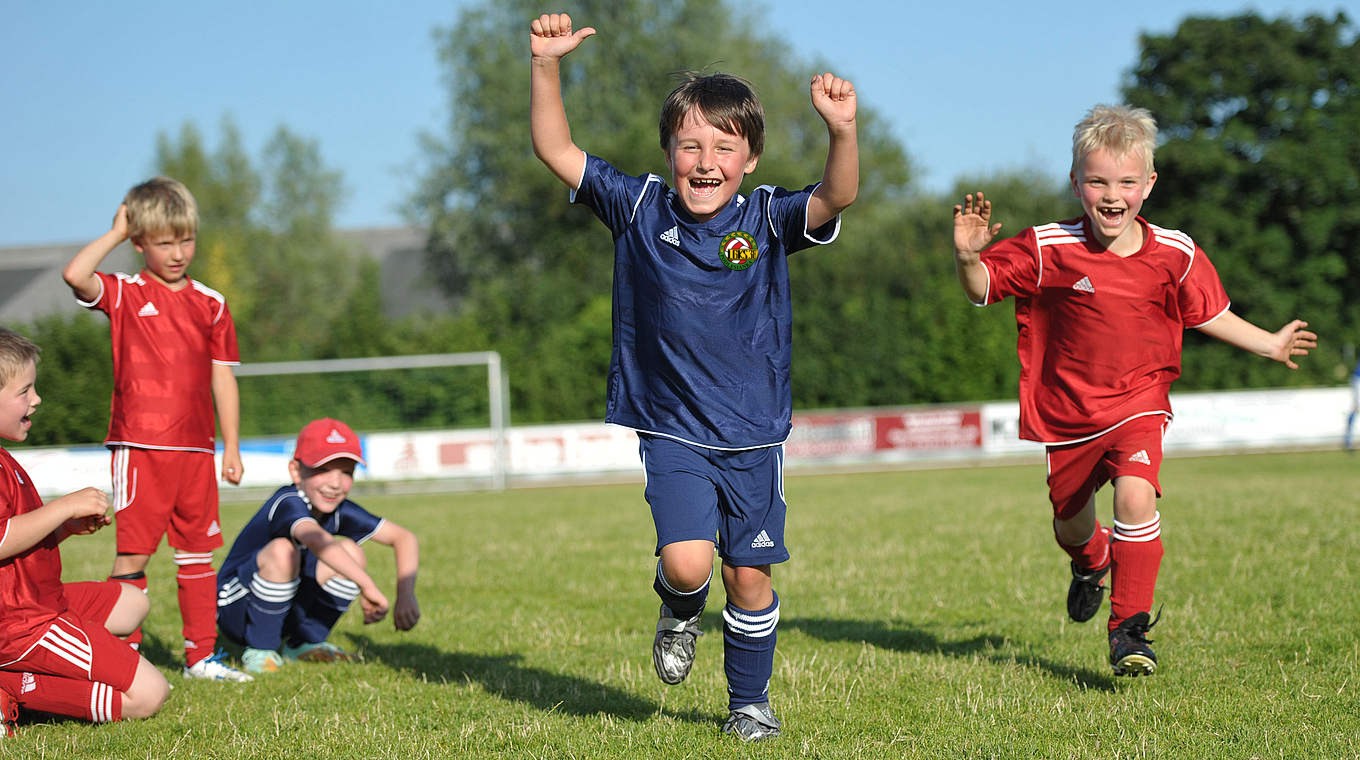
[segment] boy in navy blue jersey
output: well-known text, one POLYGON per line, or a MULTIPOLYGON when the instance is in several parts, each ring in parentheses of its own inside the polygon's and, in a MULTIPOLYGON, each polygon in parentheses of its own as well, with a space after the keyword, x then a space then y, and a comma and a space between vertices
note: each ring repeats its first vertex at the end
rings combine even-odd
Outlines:
POLYGON ((606 421, 637 430, 647 482, 645 493, 656 528, 658 561, 654 587, 662 602, 652 654, 658 676, 667 684, 679 684, 690 672, 717 547, 727 599, 724 609, 724 661, 730 712, 722 731, 752 741, 779 735, 781 725, 768 704, 780 602, 771 583, 770 565, 789 559, 784 543, 783 444, 791 428, 791 306, 787 254, 836 239, 840 212, 855 200, 859 184, 855 93, 851 83, 826 72, 811 79, 811 100, 829 130, 829 147, 822 182, 797 191, 760 185, 750 196, 739 196, 741 181, 756 168, 764 143, 764 113, 748 84, 730 75, 691 76, 668 96, 661 111, 660 142, 671 177, 625 175, 601 158, 586 154, 573 142, 561 95, 560 60, 596 30, 574 30, 567 14, 545 14, 531 23, 531 135, 536 156, 612 231, 615 240, 613 349, 609 374, 606 421))
POLYGON ((369 540, 393 548, 397 578, 394 624, 398 630, 409 630, 419 621, 420 611, 414 590, 418 564, 418 541, 410 530, 370 513, 348 499, 356 465, 364 463, 359 437, 342 421, 327 418, 310 421, 300 432, 289 468, 292 481, 269 498, 236 538, 218 576, 218 624, 223 634, 246 647, 241 660, 248 673, 276 672, 288 661, 332 662, 352 659, 348 653, 326 640, 331 630, 353 600, 360 599, 365 623, 376 623, 388 613, 388 601, 366 571, 366 557, 361 545, 369 540))

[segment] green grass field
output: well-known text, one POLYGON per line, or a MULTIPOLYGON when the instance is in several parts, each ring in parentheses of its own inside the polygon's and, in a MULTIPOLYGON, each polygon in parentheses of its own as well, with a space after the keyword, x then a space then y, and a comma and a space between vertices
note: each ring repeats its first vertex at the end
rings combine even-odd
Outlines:
MULTIPOLYGON (((786 725, 783 738, 746 746, 718 733, 727 703, 721 665, 721 592, 710 605, 694 671, 685 684, 666 688, 654 677, 649 654, 655 615, 651 521, 637 484, 426 496, 367 495, 361 503, 417 531, 422 540, 421 625, 401 635, 385 622, 365 628, 352 610, 332 639, 365 655, 363 664, 297 665, 249 684, 190 683, 179 676, 179 623, 168 550, 152 561, 153 605, 144 650, 176 686, 163 712, 151 720, 95 726, 69 721, 24 721, 18 737, 0 743, 3 756, 51 758, 750 758, 1360 758, 1360 571, 1352 550, 1360 540, 1360 459, 1336 451, 1172 459, 1163 468, 1165 557, 1158 592, 1165 613, 1152 633, 1161 668, 1152 678, 1115 679, 1108 670, 1102 611, 1093 622, 1073 624, 1064 616, 1068 561, 1052 542, 1041 465, 799 476, 788 479, 790 561, 774 572, 783 605, 771 701, 786 725)), ((111 560, 112 530, 65 544, 67 579, 103 577, 111 560)), ((391 590, 391 552, 374 546, 371 570, 391 590)), ((224 527, 231 537, 256 504, 224 506, 224 527)))

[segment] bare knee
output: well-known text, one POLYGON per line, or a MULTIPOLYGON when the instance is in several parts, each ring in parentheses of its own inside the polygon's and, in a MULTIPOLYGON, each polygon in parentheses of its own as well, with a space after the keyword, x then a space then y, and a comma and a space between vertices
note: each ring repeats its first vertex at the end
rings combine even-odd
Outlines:
POLYGON ((105 622, 105 628, 114 635, 125 636, 136 630, 141 624, 149 612, 150 602, 147 596, 141 589, 123 582, 120 586, 120 595, 118 599, 105 622))
POLYGON ((256 555, 256 563, 261 577, 270 581, 281 582, 290 580, 297 577, 300 571, 301 553, 289 538, 277 538, 268 542, 256 555))
POLYGON ((735 566, 724 563, 722 567, 722 575, 728 600, 738 608, 748 610, 760 610, 769 607, 773 602, 772 579, 770 565, 752 566, 735 566))
POLYGON ((1140 525, 1155 519, 1157 508, 1157 492, 1152 483, 1140 477, 1126 476, 1115 479, 1114 517, 1121 523, 1128 525, 1140 525))
POLYGON ((127 719, 140 719, 149 717, 157 713, 165 703, 170 691, 170 687, 163 674, 144 658, 140 658, 133 683, 122 696, 122 718, 127 719))
POLYGON ((661 566, 667 582, 673 588, 683 593, 697 590, 711 579, 713 565, 714 547, 712 542, 699 540, 676 542, 661 548, 661 566))
POLYGON ((1095 530, 1096 518, 1095 495, 1093 492, 1087 499, 1085 505, 1074 514, 1064 517, 1055 516, 1053 522, 1055 537, 1060 544, 1066 546, 1079 546, 1090 540, 1095 530))

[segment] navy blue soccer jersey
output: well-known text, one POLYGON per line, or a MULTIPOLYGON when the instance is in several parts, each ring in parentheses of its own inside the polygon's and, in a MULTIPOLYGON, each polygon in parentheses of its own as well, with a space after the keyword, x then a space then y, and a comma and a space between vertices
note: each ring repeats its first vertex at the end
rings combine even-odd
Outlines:
MULTIPOLYGON (((273 539, 284 537, 292 539, 292 527, 301 519, 316 519, 299 489, 292 484, 279 488, 240 531, 218 573, 220 579, 236 578, 237 568, 246 563, 252 563, 260 550, 273 539)), ((370 513, 355 503, 347 499, 338 506, 335 511, 317 520, 322 528, 333 535, 344 536, 361 545, 381 527, 383 519, 370 513)))
POLYGON ((787 438, 791 425, 791 361, 792 313, 787 255, 810 246, 832 242, 839 232, 839 217, 813 232, 806 229, 807 204, 815 185, 796 192, 762 185, 747 197, 739 195, 712 219, 696 223, 658 175, 628 176, 598 157, 588 155, 583 180, 571 199, 590 208, 611 230, 615 244, 613 291, 613 348, 607 386, 607 422, 709 448, 740 449, 777 445, 787 438))

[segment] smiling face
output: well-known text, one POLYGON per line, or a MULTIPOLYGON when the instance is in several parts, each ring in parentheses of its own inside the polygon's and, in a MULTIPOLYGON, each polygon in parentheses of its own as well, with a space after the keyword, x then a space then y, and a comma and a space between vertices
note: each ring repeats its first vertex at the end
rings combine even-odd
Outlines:
POLYGON ((313 468, 307 467, 296 459, 290 461, 289 468, 294 484, 300 489, 312 508, 312 512, 322 515, 330 515, 345 500, 353 484, 356 461, 345 458, 337 458, 313 468))
POLYGON ((739 191, 744 176, 754 171, 758 161, 745 137, 727 132, 711 124, 697 108, 691 108, 671 137, 666 157, 671 174, 671 183, 685 210, 697 221, 707 221, 723 209, 739 191))
POLYGON ((187 269, 194 256, 196 240, 193 233, 178 233, 167 230, 148 234, 134 241, 134 247, 144 256, 145 268, 155 279, 173 290, 179 290, 187 284, 185 280, 187 269))
POLYGON ((31 416, 41 402, 35 388, 36 378, 36 362, 28 361, 0 390, 0 438, 18 442, 25 440, 32 425, 31 416))
POLYGON ((1130 255, 1142 247, 1142 231, 1135 218, 1140 212, 1156 181, 1156 171, 1150 171, 1146 159, 1137 151, 1129 151, 1118 157, 1107 148, 1097 148, 1083 157, 1071 179, 1075 195, 1079 198, 1099 242, 1108 250, 1119 255, 1130 255))

